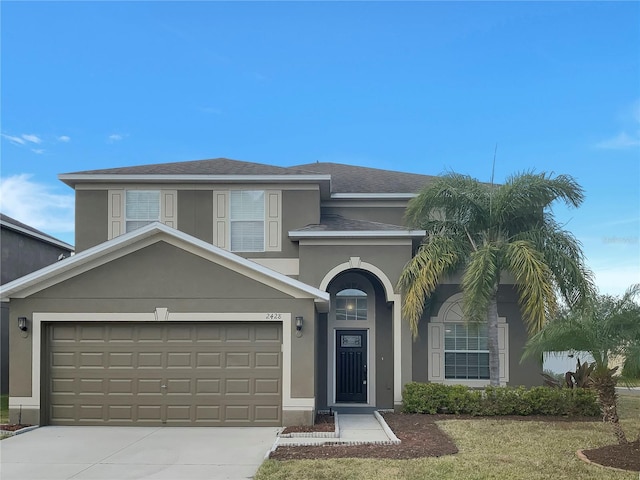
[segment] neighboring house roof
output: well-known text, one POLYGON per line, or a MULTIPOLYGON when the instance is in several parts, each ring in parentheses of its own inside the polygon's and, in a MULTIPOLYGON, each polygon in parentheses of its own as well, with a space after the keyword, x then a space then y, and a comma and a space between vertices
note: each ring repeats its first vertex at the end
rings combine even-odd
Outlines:
POLYGON ((405 227, 396 225, 360 220, 351 219, 335 214, 326 214, 321 216, 320 224, 311 224, 301 228, 289 231, 289 237, 293 239, 320 237, 355 237, 359 236, 378 237, 417 237, 422 238, 425 234, 425 230, 410 230, 405 227))
POLYGON ((8 283, 0 287, 0 297, 4 300, 12 298, 24 298, 44 289, 116 259, 132 253, 156 242, 163 241, 183 249, 254 280, 276 289, 295 298, 313 298, 320 311, 324 311, 328 308, 329 294, 306 284, 196 238, 160 223, 156 222, 129 233, 125 234, 86 250, 73 256, 8 283))
POLYGON ((253 182, 264 181, 308 181, 331 182, 331 195, 339 199, 340 195, 356 194, 365 199, 368 194, 379 197, 380 194, 402 198, 410 198, 435 177, 431 176, 334 163, 314 163, 288 167, 283 167, 223 158, 213 159, 91 170, 67 173, 58 176, 61 180, 71 186, 79 182, 94 181, 156 181, 160 182, 173 181, 245 181, 253 182))
POLYGON ((69 251, 70 252, 74 252, 74 247, 43 232, 1 213, 0 214, 0 225, 5 228, 12 230, 39 240, 56 246, 69 251))

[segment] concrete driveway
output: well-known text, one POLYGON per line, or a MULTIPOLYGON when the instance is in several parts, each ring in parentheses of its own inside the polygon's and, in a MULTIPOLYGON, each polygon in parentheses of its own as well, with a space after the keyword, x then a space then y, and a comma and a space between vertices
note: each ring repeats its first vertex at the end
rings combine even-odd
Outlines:
POLYGON ((0 476, 3 480, 44 479, 48 480, 69 479, 100 479, 111 480, 140 479, 207 480, 230 479, 234 480, 252 478, 276 438, 277 427, 218 428, 198 427, 187 428, 175 427, 63 427, 47 426, 0 441, 1 468, 0 476))

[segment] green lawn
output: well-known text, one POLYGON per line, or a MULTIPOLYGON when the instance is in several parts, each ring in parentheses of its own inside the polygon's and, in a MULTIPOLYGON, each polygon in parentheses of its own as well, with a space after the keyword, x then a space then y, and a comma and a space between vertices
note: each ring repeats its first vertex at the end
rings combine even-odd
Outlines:
POLYGON ((9 396, 5 394, 6 395, 0 395, 0 424, 8 423, 8 402, 9 396))
MULTIPOLYGON (((509 421, 497 418, 472 420, 449 420, 438 423, 453 439, 461 452, 451 456, 410 460, 343 459, 335 460, 265 461, 256 475, 255 480, 285 480, 290 478, 316 480, 368 479, 377 480, 468 479, 472 480, 489 479, 567 479, 576 480, 619 479, 638 480, 638 474, 612 471, 585 464, 576 457, 575 450, 598 447, 616 442, 609 427, 601 422, 549 422, 509 421)), ((640 396, 623 395, 620 399, 620 413, 623 424, 630 438, 635 438, 640 430, 640 396)))

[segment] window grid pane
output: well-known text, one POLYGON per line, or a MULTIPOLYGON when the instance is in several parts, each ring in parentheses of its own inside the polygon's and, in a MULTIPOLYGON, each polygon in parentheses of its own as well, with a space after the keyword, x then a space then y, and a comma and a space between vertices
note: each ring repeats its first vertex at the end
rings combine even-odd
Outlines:
POLYGON ((445 379, 489 379, 489 355, 487 347, 487 324, 467 325, 460 323, 445 323, 445 379))
POLYGON ((230 222, 231 250, 248 252, 253 251, 264 251, 264 222, 265 208, 264 191, 242 191, 234 190, 230 192, 230 222))
POLYGON ((125 228, 126 232, 130 232, 156 221, 160 221, 160 191, 127 190, 125 197, 125 228))
POLYGON ((336 295, 336 320, 367 320, 367 300, 366 296, 349 297, 347 296, 340 296, 341 292, 336 295))

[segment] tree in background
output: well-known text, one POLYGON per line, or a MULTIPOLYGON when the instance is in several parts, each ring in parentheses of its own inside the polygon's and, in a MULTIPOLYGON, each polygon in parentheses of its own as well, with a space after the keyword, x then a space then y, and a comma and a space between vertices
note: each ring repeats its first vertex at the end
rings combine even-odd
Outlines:
POLYGON ((552 176, 544 173, 525 173, 512 176, 502 185, 487 184, 465 175, 450 173, 427 185, 408 205, 406 215, 407 223, 412 227, 426 230, 426 235, 416 254, 406 265, 399 280, 399 286, 404 296, 403 312, 415 337, 427 301, 446 276, 462 272, 463 312, 466 322, 487 322, 490 377, 490 385, 499 386, 498 317, 496 296, 502 275, 507 272, 515 278, 523 317, 531 335, 541 330, 549 314, 555 314, 558 308, 557 293, 561 294, 569 305, 577 305, 593 292, 591 275, 585 266, 579 241, 556 222, 550 205, 559 200, 571 207, 578 207, 584 199, 583 190, 572 177, 565 175, 552 176))
POLYGON ((529 339, 525 347, 523 358, 533 357, 538 358, 544 352, 559 352, 564 351, 587 352, 593 357, 595 366, 590 376, 592 386, 597 393, 604 420, 610 423, 619 444, 627 444, 626 436, 619 422, 617 410, 617 395, 615 389, 617 379, 614 375, 618 368, 609 368, 609 362, 612 357, 621 356, 625 358, 625 362, 631 369, 640 368, 640 304, 636 301, 640 296, 640 283, 630 287, 623 296, 597 295, 580 308, 562 309, 554 319, 546 324, 540 331, 529 339))

